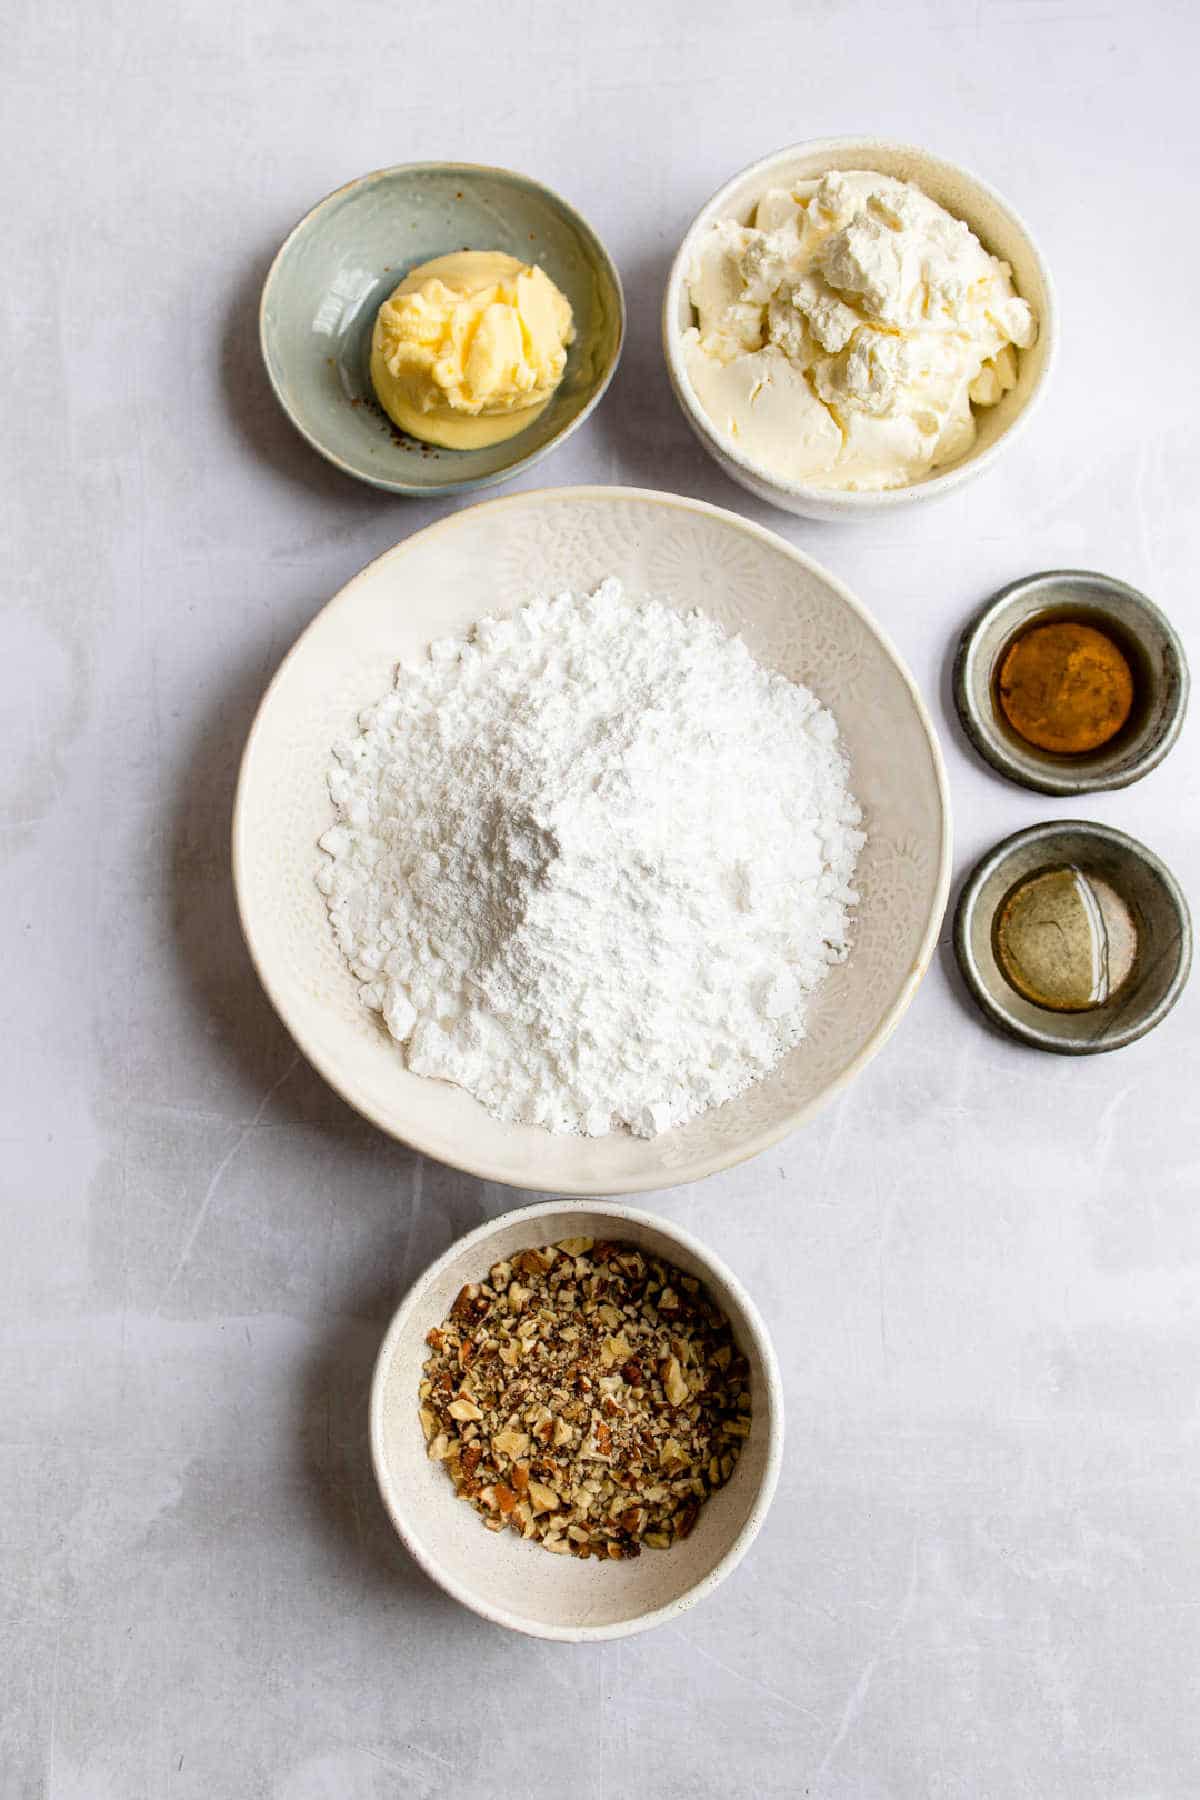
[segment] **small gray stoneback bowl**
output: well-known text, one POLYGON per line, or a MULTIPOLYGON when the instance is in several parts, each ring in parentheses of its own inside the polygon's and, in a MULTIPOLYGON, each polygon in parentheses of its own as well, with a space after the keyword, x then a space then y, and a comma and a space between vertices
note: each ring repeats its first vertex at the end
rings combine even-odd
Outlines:
POLYGON ((512 171, 460 163, 427 163, 386 168, 349 183, 318 203, 292 231, 275 258, 264 285, 260 309, 261 346, 268 377, 284 411, 313 448, 345 473, 397 494, 428 497, 493 486, 537 462, 581 424, 604 394, 618 363, 624 332, 624 303, 618 272, 595 231, 566 201, 538 182, 512 171), (378 308, 409 270, 439 255, 462 249, 498 250, 542 267, 572 303, 575 331, 562 382, 540 418, 507 442, 472 450, 448 450, 423 444, 396 429, 375 400, 368 370, 371 332, 378 308))

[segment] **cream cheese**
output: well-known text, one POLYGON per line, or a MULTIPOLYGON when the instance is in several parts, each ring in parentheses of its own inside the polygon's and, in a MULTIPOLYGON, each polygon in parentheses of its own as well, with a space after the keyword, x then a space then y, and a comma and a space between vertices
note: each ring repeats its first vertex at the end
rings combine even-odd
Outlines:
POLYGON ((1028 303, 1015 292, 1009 266, 985 250, 969 228, 911 184, 874 172, 838 173, 763 194, 751 226, 720 220, 700 242, 688 280, 698 323, 683 336, 688 375, 704 411, 744 454, 771 474, 808 484, 851 490, 877 490, 907 485, 965 455, 976 436, 972 406, 993 406, 1017 381, 1016 351, 1034 344, 1038 328, 1028 303))

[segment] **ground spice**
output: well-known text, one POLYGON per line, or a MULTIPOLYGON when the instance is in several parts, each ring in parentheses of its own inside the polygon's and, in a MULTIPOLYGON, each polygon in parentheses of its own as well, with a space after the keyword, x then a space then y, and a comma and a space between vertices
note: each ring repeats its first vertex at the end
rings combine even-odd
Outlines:
POLYGON ((1134 700, 1134 681, 1129 661, 1114 640, 1095 626, 1070 619, 1035 624, 1020 634, 1004 653, 997 684, 998 699, 1005 718, 1019 736, 1039 749, 1074 756, 1096 750, 1114 737, 1128 719, 1134 700))

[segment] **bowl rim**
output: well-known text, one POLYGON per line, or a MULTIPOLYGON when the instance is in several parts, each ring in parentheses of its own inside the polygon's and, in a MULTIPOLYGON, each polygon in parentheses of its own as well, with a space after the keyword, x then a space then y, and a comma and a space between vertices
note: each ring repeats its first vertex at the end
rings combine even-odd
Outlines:
POLYGON ((952 677, 955 706, 963 732, 974 749, 989 765, 1008 780, 1033 791, 1060 797, 1122 789, 1145 777, 1165 759, 1179 738, 1188 708, 1191 675, 1182 638, 1163 610, 1143 592, 1122 580, 1094 570, 1058 568, 1019 577, 1001 587, 965 624, 956 653, 952 677), (1173 703, 1165 715, 1165 729, 1132 761, 1117 771, 1073 771, 1047 756, 1043 763, 1033 745, 1026 754, 1039 762, 1036 770, 1011 754, 996 723, 976 701, 973 680, 975 662, 984 634, 1025 596, 1044 586, 1083 583, 1099 592, 1118 595, 1143 617, 1176 667, 1173 703))
POLYGON ((956 960, 969 993, 988 1021, 1005 1035, 1030 1048, 1053 1054, 1073 1056, 1095 1055, 1123 1049, 1157 1027, 1177 1003, 1189 979, 1193 953, 1193 937, 1190 910, 1180 884, 1164 861, 1144 843, 1118 828, 1097 820, 1055 819, 1024 827, 1001 840, 982 855, 965 876, 956 905, 952 932, 956 960), (1014 852, 1041 841, 1058 839, 1065 833, 1080 835, 1125 852, 1128 857, 1141 863, 1159 881, 1180 923, 1179 951, 1175 970, 1161 997, 1148 1011, 1101 1040, 1069 1039, 1019 1020, 998 1002, 981 975, 971 944, 971 929, 983 886, 1014 852))
POLYGON ((965 166, 908 141, 878 136, 843 136, 805 140, 782 147, 738 170, 702 205, 685 230, 668 275, 660 314, 663 350, 671 385, 683 413, 717 462, 729 461, 758 487, 823 510, 823 516, 871 516, 941 496, 989 468, 998 455, 1028 423, 1043 396, 1058 353, 1058 313, 1056 292, 1050 271, 1034 235, 1020 213, 994 187, 965 166), (693 245, 700 229, 717 217, 731 193, 751 175, 767 175, 781 163, 800 155, 864 154, 875 150, 908 156, 948 171, 982 193, 1005 216, 1025 242, 1044 288, 1045 302, 1037 321, 1044 354, 1029 396, 992 443, 977 454, 949 466, 943 473, 894 489, 853 492, 783 478, 749 456, 716 428, 694 393, 683 356, 677 312, 693 245))
POLYGON ((454 160, 430 160, 391 165, 369 171, 336 187, 311 206, 289 231, 271 261, 260 292, 258 311, 258 344, 270 387, 285 416, 308 445, 340 472, 378 490, 409 498, 434 498, 480 490, 504 483, 537 464, 582 426, 605 395, 621 359, 627 332, 627 308, 619 269, 595 227, 586 216, 549 185, 530 175, 502 166, 454 160), (267 314, 273 288, 292 244, 321 213, 351 192, 387 178, 437 172, 498 176, 541 193, 590 241, 613 284, 617 303, 617 327, 615 347, 583 407, 545 442, 499 470, 486 475, 427 484, 410 483, 358 469, 341 457, 303 422, 286 397, 272 359, 267 314))
POLYGON ((399 1497, 393 1494, 384 1449, 384 1402, 387 1379, 398 1338, 437 1277, 465 1251, 482 1245, 502 1228, 571 1212, 574 1203, 568 1198, 515 1208, 486 1221, 452 1242, 410 1285, 390 1321, 374 1363, 369 1401, 369 1438, 372 1469, 385 1509, 402 1543, 424 1573, 454 1599, 488 1621, 530 1636, 564 1642, 604 1641, 635 1634, 667 1622, 706 1598, 739 1564, 757 1536, 774 1497, 782 1463, 784 1428, 783 1384, 771 1336, 759 1310, 741 1281, 717 1254, 689 1232, 661 1216, 613 1202, 593 1200, 586 1209, 618 1223, 636 1223, 662 1236, 669 1243, 688 1252, 703 1269, 716 1277, 736 1301, 763 1366, 768 1407, 766 1455, 754 1501, 741 1528, 721 1559, 699 1582, 674 1599, 633 1618, 604 1625, 550 1625, 518 1615, 492 1603, 445 1570, 410 1531, 399 1497))
MULTIPOLYGON (((376 1107, 350 1092, 337 1067, 293 1021, 270 976, 269 963, 254 933, 242 864, 241 841, 253 757, 274 693, 318 622, 332 610, 353 605, 356 590, 385 564, 402 557, 417 540, 454 531, 479 511, 582 500, 636 500, 715 517, 763 541, 830 585, 880 644, 903 681, 925 735, 940 805, 941 821, 933 902, 917 952, 888 1012, 839 1075, 803 1105, 714 1157, 698 1157, 669 1172, 668 1186, 686 1185, 747 1161, 780 1141, 846 1087, 891 1037, 930 965, 947 905, 952 872, 952 822, 950 792, 942 750, 932 718, 912 674, 887 633, 839 577, 777 533, 733 511, 702 500, 658 490, 589 484, 529 490, 483 501, 454 512, 409 535, 365 565, 318 611, 284 656, 258 704, 241 756, 232 819, 232 873, 240 925, 253 965, 271 1004, 307 1060, 352 1108, 397 1141, 475 1177, 514 1186, 465 1149, 451 1160, 442 1146, 434 1147, 418 1132, 402 1137, 376 1107)), ((596 1181, 548 1182, 534 1169, 524 1172, 519 1189, 592 1198, 662 1189, 663 1171, 624 1179, 618 1188, 596 1181)))

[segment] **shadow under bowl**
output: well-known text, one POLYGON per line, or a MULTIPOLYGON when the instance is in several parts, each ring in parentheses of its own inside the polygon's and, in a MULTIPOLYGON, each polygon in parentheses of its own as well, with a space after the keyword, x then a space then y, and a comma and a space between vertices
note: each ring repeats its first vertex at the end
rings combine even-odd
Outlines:
POLYGON ((554 191, 516 172, 470 164, 431 163, 399 166, 371 173, 335 191, 304 217, 282 245, 265 280, 260 309, 260 340, 268 377, 286 415, 315 450, 346 474, 396 494, 427 497, 479 489, 507 480, 538 461, 582 424, 605 392, 619 360, 624 333, 624 303, 617 269, 591 225, 554 191), (571 303, 576 328, 562 381, 542 415, 506 442, 468 451, 429 446, 397 429, 376 401, 368 372, 371 334, 377 309, 409 271, 437 256, 462 249, 497 250, 542 267, 571 303))

